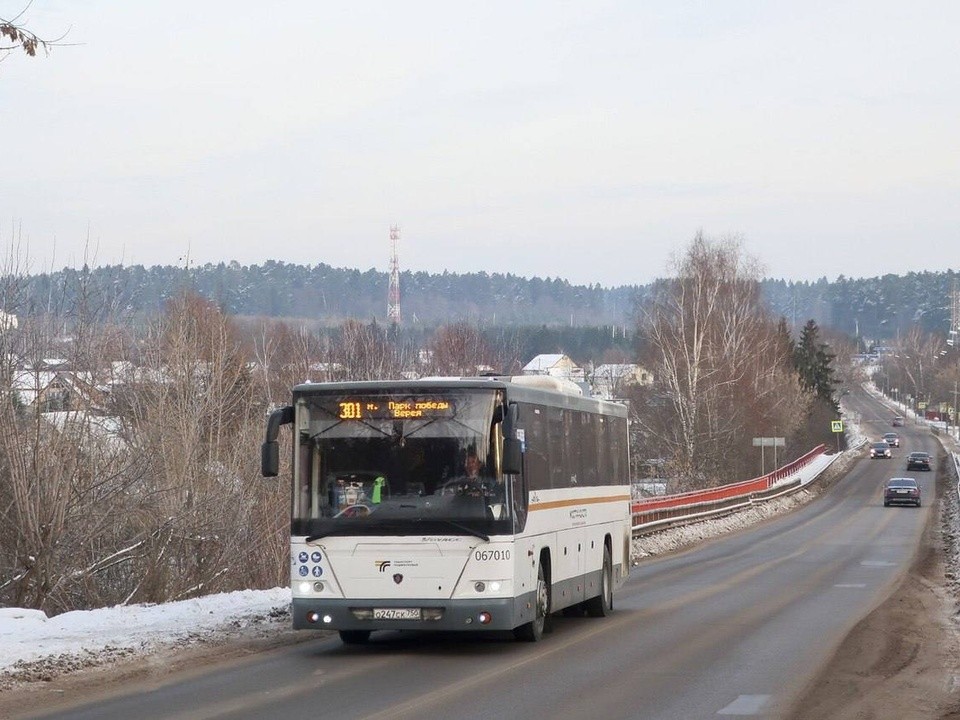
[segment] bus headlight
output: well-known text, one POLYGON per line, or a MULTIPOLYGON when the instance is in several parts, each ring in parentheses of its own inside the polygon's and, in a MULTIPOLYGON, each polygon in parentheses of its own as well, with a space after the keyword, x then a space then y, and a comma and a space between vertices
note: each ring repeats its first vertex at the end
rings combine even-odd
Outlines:
POLYGON ((307 594, 312 590, 313 584, 309 582, 299 582, 298 585, 298 589, 301 594, 307 594))

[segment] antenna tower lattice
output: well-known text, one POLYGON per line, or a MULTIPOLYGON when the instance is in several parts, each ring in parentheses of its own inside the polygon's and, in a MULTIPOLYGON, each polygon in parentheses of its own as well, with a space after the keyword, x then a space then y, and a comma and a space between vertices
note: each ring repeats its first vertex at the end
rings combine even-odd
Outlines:
POLYGON ((960 291, 958 291, 958 283, 955 277, 952 282, 950 328, 947 341, 949 346, 956 347, 960 346, 960 291))
POLYGON ((391 253, 387 313, 388 321, 399 325, 401 321, 400 300, 398 245, 400 234, 400 227, 395 225, 390 228, 391 253))

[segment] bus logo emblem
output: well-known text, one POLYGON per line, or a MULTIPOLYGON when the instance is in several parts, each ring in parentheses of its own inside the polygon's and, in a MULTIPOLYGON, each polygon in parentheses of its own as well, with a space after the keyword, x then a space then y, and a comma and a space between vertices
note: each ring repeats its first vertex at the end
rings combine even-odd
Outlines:
POLYGON ((387 560, 380 560, 375 562, 377 568, 379 572, 383 572, 391 565, 391 561, 387 560))
POLYGON ((397 573, 393 575, 393 579, 396 584, 400 584, 403 580, 403 575, 399 573, 397 573))

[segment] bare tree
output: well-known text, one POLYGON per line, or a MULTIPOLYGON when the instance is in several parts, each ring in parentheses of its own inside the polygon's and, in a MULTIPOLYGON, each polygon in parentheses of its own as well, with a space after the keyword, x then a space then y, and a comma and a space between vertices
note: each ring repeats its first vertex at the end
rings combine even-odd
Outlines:
POLYGON ((310 380, 326 379, 325 372, 317 367, 324 352, 320 339, 303 324, 295 327, 281 321, 266 321, 259 324, 253 341, 260 381, 264 389, 266 405, 272 407, 288 402, 292 386, 310 380))
POLYGON ((403 369, 407 351, 398 343, 395 331, 389 332, 375 322, 365 324, 353 318, 344 322, 331 339, 328 354, 328 358, 331 375, 330 379, 371 380, 397 379, 403 369))
MULTIPOLYGON (((142 484, 145 550, 140 571, 141 582, 130 592, 133 599, 156 601, 254 585, 264 580, 251 570, 261 568, 260 556, 279 542, 279 537, 263 537, 251 519, 260 515, 266 487, 257 481, 256 448, 262 435, 264 406, 236 328, 219 310, 197 296, 187 293, 177 297, 149 333, 142 353, 149 361, 141 368, 132 407, 136 417, 135 443, 148 472, 142 484)), ((277 518, 282 513, 276 501, 270 504, 277 518)), ((277 521, 272 522, 270 531, 276 531, 277 521)))
MULTIPOLYGON (((731 462, 756 424, 768 421, 781 389, 792 382, 786 350, 778 340, 776 327, 761 304, 756 263, 742 254, 736 240, 713 242, 698 234, 677 266, 677 277, 661 283, 641 329, 647 340, 647 353, 640 361, 652 368, 656 382, 649 392, 654 412, 639 412, 637 419, 646 433, 654 438, 662 454, 670 458, 679 474, 695 485, 712 482, 738 472, 737 462, 731 462)), ((788 395, 796 397, 795 388, 788 395)))
MULTIPOLYGON (((128 513, 118 511, 136 477, 135 466, 104 415, 104 393, 93 370, 105 363, 109 345, 94 326, 102 308, 90 298, 89 304, 73 306, 56 305, 52 316, 24 317, 0 331, 3 385, 0 395, 0 414, 4 429, 0 442, 0 598, 16 604, 56 612, 115 599, 118 586, 110 571, 120 556, 128 513), (54 349, 61 361, 51 363, 54 349)), ((22 292, 28 280, 16 267, 18 252, 11 252, 12 264, 3 274, 4 311, 20 311, 22 292)))
POLYGON ((915 400, 924 400, 928 394, 936 369, 935 364, 946 347, 942 337, 925 333, 917 326, 913 326, 896 344, 896 351, 892 359, 898 370, 901 377, 900 392, 905 395, 909 393, 915 400))
POLYGON ((429 343, 429 351, 428 372, 435 375, 450 376, 475 376, 481 366, 493 367, 493 353, 478 326, 463 322, 459 322, 442 326, 435 331, 429 343))

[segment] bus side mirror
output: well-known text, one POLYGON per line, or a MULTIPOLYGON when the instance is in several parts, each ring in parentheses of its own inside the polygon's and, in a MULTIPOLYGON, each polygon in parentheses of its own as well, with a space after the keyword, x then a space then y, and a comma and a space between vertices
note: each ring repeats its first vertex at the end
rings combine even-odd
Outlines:
POLYGON ((292 423, 294 418, 294 410, 292 406, 286 406, 273 411, 268 418, 266 432, 266 437, 261 449, 261 473, 263 477, 276 477, 279 473, 279 443, 277 439, 279 434, 279 429, 283 425, 292 423))
POLYGON ((504 441, 502 465, 502 470, 504 474, 517 474, 521 473, 522 467, 522 459, 521 442, 514 437, 505 437, 504 441))
POLYGON ((279 443, 276 441, 267 441, 262 444, 261 455, 261 473, 263 477, 276 477, 279 473, 279 443))

